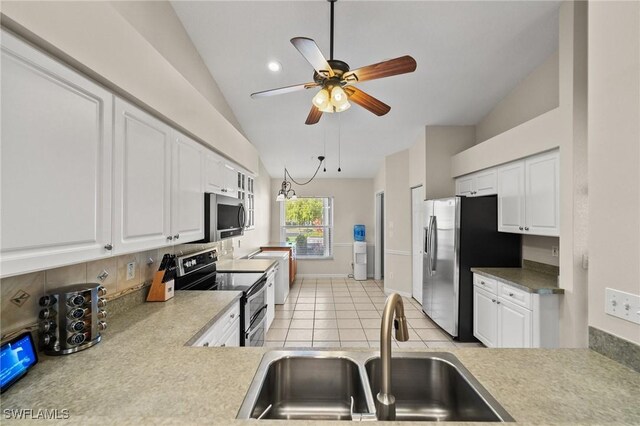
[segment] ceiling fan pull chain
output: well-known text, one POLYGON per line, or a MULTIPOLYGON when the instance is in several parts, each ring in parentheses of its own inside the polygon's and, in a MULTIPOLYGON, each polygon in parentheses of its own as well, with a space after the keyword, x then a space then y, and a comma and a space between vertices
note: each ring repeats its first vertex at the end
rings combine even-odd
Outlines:
POLYGON ((339 114, 338 116, 338 165, 338 172, 341 172, 341 119, 339 114))
MULTIPOLYGON (((324 131, 323 144, 323 157, 327 158, 326 157, 326 132, 327 128, 326 121, 325 119, 325 123, 323 127, 324 131)), ((323 172, 326 172, 326 165, 325 163, 323 170, 323 172)))

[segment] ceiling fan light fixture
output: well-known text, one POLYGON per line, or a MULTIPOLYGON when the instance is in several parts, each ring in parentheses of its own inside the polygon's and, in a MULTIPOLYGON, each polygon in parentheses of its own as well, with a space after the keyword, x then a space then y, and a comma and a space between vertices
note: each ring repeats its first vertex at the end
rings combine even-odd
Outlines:
POLYGON ((313 103, 319 110, 323 111, 329 107, 330 105, 330 95, 328 90, 324 88, 323 88, 315 95, 313 99, 313 103))
POLYGON ((347 101, 343 103, 338 107, 335 107, 336 112, 341 112, 345 111, 350 108, 351 104, 347 101))

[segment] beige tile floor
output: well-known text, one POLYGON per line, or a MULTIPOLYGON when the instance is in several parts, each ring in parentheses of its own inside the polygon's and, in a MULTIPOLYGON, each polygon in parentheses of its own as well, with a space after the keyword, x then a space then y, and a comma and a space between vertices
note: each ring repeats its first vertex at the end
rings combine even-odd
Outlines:
MULTIPOLYGON (((296 280, 290 291, 288 298, 283 305, 276 305, 275 319, 266 337, 266 346, 275 347, 379 347, 381 313, 386 299, 381 281, 358 281, 342 278, 320 279, 305 279, 296 280)), ((421 310, 420 305, 413 299, 404 298, 405 313, 409 326, 409 341, 401 342, 393 341, 393 347, 429 348, 458 347, 480 347, 480 344, 453 342, 449 336, 438 328, 421 310)))

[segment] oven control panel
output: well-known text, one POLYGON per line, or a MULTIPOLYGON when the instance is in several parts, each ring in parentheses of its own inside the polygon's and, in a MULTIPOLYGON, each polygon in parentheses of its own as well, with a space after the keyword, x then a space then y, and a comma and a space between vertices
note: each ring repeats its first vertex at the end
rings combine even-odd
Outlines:
POLYGON ((197 270, 216 262, 217 260, 217 255, 216 250, 207 250, 180 257, 178 260, 179 275, 183 276, 197 270))

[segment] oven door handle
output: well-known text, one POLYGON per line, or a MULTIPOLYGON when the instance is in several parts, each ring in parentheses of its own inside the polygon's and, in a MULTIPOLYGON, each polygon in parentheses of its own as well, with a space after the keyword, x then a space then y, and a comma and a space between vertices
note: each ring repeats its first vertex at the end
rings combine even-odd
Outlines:
POLYGON ((258 297, 263 293, 265 292, 266 288, 266 276, 265 276, 260 279, 260 280, 256 287, 260 287, 259 289, 248 295, 247 300, 248 305, 252 300, 258 297))
MULTIPOLYGON (((248 330, 249 331, 253 330, 253 325, 255 322, 256 318, 258 318, 262 312, 266 310, 267 309, 267 305, 265 305, 252 315, 249 321, 249 325, 248 330)), ((267 318, 265 314, 263 318, 267 318)))
MULTIPOLYGON (((266 316, 264 316, 260 322, 254 326, 248 329, 245 335, 245 341, 251 340, 250 339, 251 335, 252 336, 263 327, 266 321, 266 316)), ((266 309, 266 306, 261 309, 262 312, 262 309, 266 309)))

